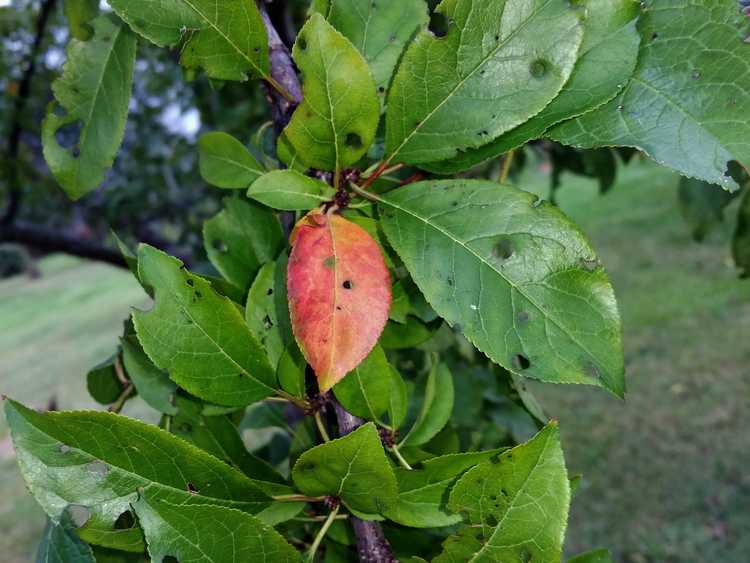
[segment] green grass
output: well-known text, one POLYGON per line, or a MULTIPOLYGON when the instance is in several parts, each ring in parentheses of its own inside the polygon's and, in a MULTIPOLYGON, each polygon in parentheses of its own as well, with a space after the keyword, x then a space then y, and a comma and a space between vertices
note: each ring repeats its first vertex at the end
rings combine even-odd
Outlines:
MULTIPOLYGON (((568 533, 568 547, 570 554, 599 546, 612 548, 618 561, 637 563, 658 562, 750 562, 750 435, 743 424, 750 410, 750 281, 738 280, 729 256, 730 221, 700 245, 692 242, 676 207, 676 175, 650 164, 636 164, 625 170, 613 192, 600 197, 593 182, 568 176, 559 197, 561 206, 587 233, 610 273, 622 310, 628 382, 627 401, 621 402, 601 390, 576 386, 533 385, 550 413, 560 420, 569 471, 585 475, 574 501, 568 533)), ((127 272, 61 257, 43 260, 41 279, 18 278, 0 283, 0 391, 38 407, 56 395, 61 408, 92 406, 86 398, 84 376, 87 368, 110 355, 130 306, 145 302, 144 294, 127 272)), ((4 562, 29 561, 45 518, 25 491, 7 442, 7 430, 0 420, 0 551, 4 562)), ((520 182, 526 187, 546 195, 546 181, 531 169, 520 182)))

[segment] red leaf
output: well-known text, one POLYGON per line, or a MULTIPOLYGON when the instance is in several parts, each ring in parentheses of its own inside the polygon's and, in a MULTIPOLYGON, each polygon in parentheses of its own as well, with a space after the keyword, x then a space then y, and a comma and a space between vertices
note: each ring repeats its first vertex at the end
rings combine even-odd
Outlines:
POLYGON ((327 391, 365 358, 375 345, 387 321, 391 298, 390 276, 378 244, 364 229, 336 214, 326 214, 314 209, 297 223, 291 237, 292 250, 288 265, 287 285, 293 333, 307 361, 315 371, 321 393, 327 391))

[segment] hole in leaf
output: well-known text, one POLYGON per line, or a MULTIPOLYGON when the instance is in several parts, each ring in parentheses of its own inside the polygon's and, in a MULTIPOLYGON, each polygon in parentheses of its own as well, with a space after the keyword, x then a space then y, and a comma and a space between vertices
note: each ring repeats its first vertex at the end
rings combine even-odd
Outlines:
POLYGON ((180 563, 178 559, 173 556, 169 555, 162 558, 162 563, 180 563))
POLYGON ((447 33, 451 22, 442 14, 437 12, 433 12, 430 17, 430 21, 428 27, 429 31, 433 33, 437 37, 444 37, 447 33))
POLYGON ((273 288, 269 288, 266 293, 266 295, 270 295, 269 296, 273 294, 273 288))
POLYGON ((80 528, 86 524, 90 517, 90 510, 86 507, 82 505, 78 505, 74 504, 69 506, 68 511, 71 518, 76 528, 80 528))
POLYGON ((596 259, 590 259, 582 258, 580 261, 582 268, 590 272, 595 271, 599 266, 599 261, 596 259))
POLYGON ((194 281, 190 278, 186 280, 187 285, 192 287, 193 285, 194 287, 194 281))
POLYGON ((490 514, 488 514, 485 520, 486 524, 490 527, 496 527, 499 523, 497 519, 494 515, 490 514))
POLYGON ((135 518, 133 513, 129 509, 118 516, 114 524, 114 529, 119 530, 123 530, 130 529, 135 527, 135 518))
POLYGON ((55 138, 58 144, 65 149, 72 149, 76 148, 79 142, 82 127, 82 123, 79 119, 75 121, 64 125, 57 129, 55 133, 55 138))
POLYGON ((543 78, 547 74, 548 70, 549 64, 546 60, 542 59, 537 59, 531 63, 530 67, 530 71, 531 75, 535 78, 543 78))
POLYGON ((224 253, 224 252, 228 252, 228 248, 227 246, 222 240, 218 239, 214 239, 211 244, 212 246, 216 251, 224 253))
POLYGON ((193 483, 189 482, 188 482, 186 486, 187 490, 190 494, 198 494, 198 490, 193 483))
POLYGON ((300 50, 305 51, 307 48, 307 43, 306 38, 302 35, 300 35, 297 40, 297 45, 299 46, 300 50))
POLYGON ((263 320, 264 326, 266 329, 270 329, 275 325, 269 315, 266 315, 263 320))
POLYGON ((353 149, 360 149, 363 145, 361 137, 357 133, 351 132, 347 134, 345 140, 345 144, 349 147, 353 149))
POLYGON ((344 289, 346 289, 348 290, 353 288, 353 282, 350 280, 345 280, 342 285, 344 289))
POLYGON ((499 259, 506 260, 510 258, 513 254, 513 248, 510 239, 504 238, 496 243, 493 247, 492 251, 494 256, 499 259))
POLYGON ((518 354, 513 357, 512 362, 514 367, 519 370, 525 370, 529 368, 531 364, 530 360, 526 356, 522 354, 518 354))
POLYGON ((385 87, 381 86, 379 87, 378 88, 378 92, 382 94, 385 92, 385 87))

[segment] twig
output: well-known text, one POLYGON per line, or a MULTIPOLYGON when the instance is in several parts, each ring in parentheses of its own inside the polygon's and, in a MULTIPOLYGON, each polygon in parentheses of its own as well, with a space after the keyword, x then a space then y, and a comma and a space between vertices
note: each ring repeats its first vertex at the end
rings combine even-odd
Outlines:
POLYGON ((397 445, 394 445, 389 448, 399 462, 405 469, 409 470, 413 469, 407 461, 403 457, 397 445))
POLYGON ((282 495, 270 496, 273 500, 281 502, 323 502, 326 498, 325 496, 313 497, 300 494, 291 494, 287 495, 282 495))
POLYGON ((132 383, 128 383, 120 395, 114 403, 109 407, 109 412, 116 413, 120 413, 125 403, 130 397, 134 393, 135 389, 132 383))
POLYGON ((314 415, 314 420, 323 440, 326 442, 330 442, 330 438, 321 417, 320 411, 316 411, 314 415))
POLYGON ((511 149, 506 155, 504 159, 502 168, 499 180, 499 182, 504 184, 507 181, 511 166, 514 157, 515 151, 511 149))
POLYGON ((310 550, 307 561, 310 563, 314 562, 316 553, 319 546, 333 522, 339 510, 339 506, 338 503, 332 511, 331 511, 315 538, 310 550))

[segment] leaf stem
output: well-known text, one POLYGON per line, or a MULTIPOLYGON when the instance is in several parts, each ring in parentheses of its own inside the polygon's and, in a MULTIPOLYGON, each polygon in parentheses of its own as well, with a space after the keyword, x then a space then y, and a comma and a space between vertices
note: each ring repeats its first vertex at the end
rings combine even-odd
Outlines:
POLYGON ((404 459, 399 450, 398 446, 394 444, 394 445, 389 448, 399 462, 405 469, 409 470, 413 469, 408 462, 404 459))
POLYGON ((329 442, 330 438, 320 415, 320 411, 316 411, 314 415, 314 419, 317 427, 320 433, 322 438, 325 442, 329 442))
POLYGON ((135 389, 132 383, 128 383, 120 395, 115 402, 109 407, 109 411, 113 413, 120 413, 125 403, 130 397, 133 393, 135 389))
POLYGON ((299 494, 289 494, 287 495, 280 495, 270 496, 273 500, 281 502, 323 502, 326 498, 325 496, 321 496, 315 497, 299 494))
POLYGON ((307 559, 308 563, 313 563, 315 558, 316 553, 319 546, 333 522, 339 510, 338 504, 330 513, 318 532, 312 545, 307 559))
POLYGON ((378 202, 383 201, 379 197, 369 192, 365 191, 364 187, 360 187, 353 183, 348 184, 352 190, 358 195, 362 197, 371 201, 378 202))
POLYGON ((499 182, 504 184, 507 181, 511 165, 513 161, 515 150, 510 150, 506 155, 503 164, 499 180, 499 182))
POLYGON ((289 102, 296 103, 297 101, 284 87, 269 74, 265 78, 269 85, 270 85, 285 99, 289 102))
MULTIPOLYGON (((296 517, 292 518, 293 521, 308 522, 321 522, 326 520, 331 516, 315 516, 311 517, 296 517)), ((334 520, 344 520, 349 518, 349 514, 340 514, 335 516, 334 520)))

